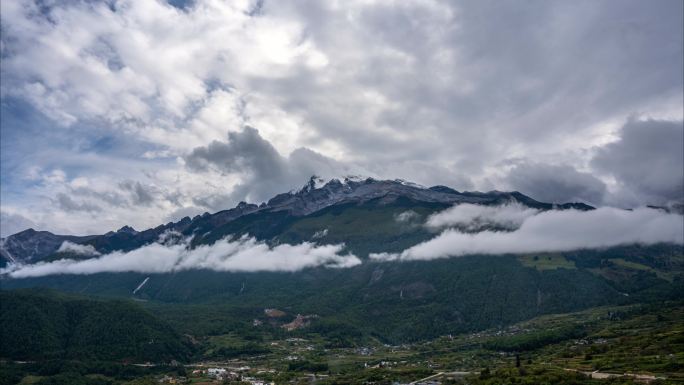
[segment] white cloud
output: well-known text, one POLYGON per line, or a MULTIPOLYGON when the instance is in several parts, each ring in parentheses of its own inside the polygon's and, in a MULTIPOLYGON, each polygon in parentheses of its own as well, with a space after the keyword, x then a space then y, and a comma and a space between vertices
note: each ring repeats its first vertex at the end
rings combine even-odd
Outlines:
POLYGON ((595 205, 603 203, 606 186, 602 181, 590 173, 580 172, 568 165, 554 165, 523 162, 515 165, 508 173, 505 183, 509 185, 514 189, 522 192, 540 201, 556 203, 577 202, 586 202, 595 205))
POLYGON ((75 253, 73 254, 96 256, 101 254, 91 245, 85 245, 73 243, 68 241, 64 241, 60 246, 57 251, 58 252, 75 253))
MULTIPOLYGON (((287 157, 283 157, 269 141, 265 140, 255 128, 247 126, 240 132, 229 132, 227 141, 213 141, 209 145, 196 148, 183 159, 190 170, 201 172, 215 172, 231 175, 239 175, 243 182, 235 186, 230 200, 247 200, 253 202, 265 201, 280 193, 299 187, 314 174, 328 178, 351 174, 356 171, 332 159, 305 148, 300 148, 294 151, 287 157)), ((204 200, 204 205, 217 209, 221 209, 204 200)), ((225 192, 222 197, 229 198, 225 192)))
POLYGON ((344 245, 325 245, 319 246, 307 242, 296 245, 283 244, 271 247, 252 238, 245 237, 235 240, 223 239, 212 245, 204 245, 191 249, 188 241, 175 244, 167 244, 153 243, 128 252, 114 252, 95 258, 79 261, 68 259, 30 265, 11 265, 0 271, 14 278, 21 278, 60 274, 92 274, 104 272, 121 272, 164 273, 183 270, 204 269, 235 272, 280 271, 290 272, 318 266, 333 268, 351 267, 362 263, 357 257, 351 254, 340 255, 344 245))
POLYGON ((317 231, 312 235, 312 239, 318 239, 326 237, 328 234, 329 230, 327 228, 322 230, 317 231))
POLYGON ((524 206, 519 203, 511 203, 500 206, 486 206, 471 204, 460 204, 430 216, 426 222, 426 226, 437 229, 447 227, 457 227, 465 230, 472 231, 492 226, 501 227, 512 230, 520 227, 525 220, 539 213, 538 210, 524 206))
MULTIPOLYGON (((62 210, 57 194, 70 192, 55 176, 54 188, 10 179, 14 166, 3 169, 3 196, 3 207, 17 211, 50 231, 61 227, 73 232, 102 232, 129 224, 143 229, 178 211, 199 205, 192 198, 220 203, 199 210, 224 209, 246 198, 263 199, 275 189, 265 180, 255 181, 249 173, 191 173, 174 160, 251 125, 293 166, 304 164, 320 175, 333 162, 382 178, 402 178, 427 185, 440 184, 462 189, 504 188, 491 181, 503 162, 523 158, 530 164, 570 165, 577 170, 536 167, 519 170, 510 181, 551 200, 577 199, 596 200, 611 177, 618 178, 623 199, 610 201, 614 204, 654 203, 660 195, 674 191, 667 178, 644 177, 611 167, 617 156, 603 156, 601 181, 594 181, 587 166, 594 150, 615 132, 604 122, 621 122, 634 115, 682 120, 682 2, 677 0, 664 0, 655 5, 641 1, 541 2, 524 6, 477 1, 456 3, 431 0, 401 1, 265 1, 255 13, 256 1, 197 0, 181 10, 157 0, 122 0, 113 2, 16 0, 2 2, 2 84, 3 108, 14 109, 13 98, 29 104, 46 118, 30 132, 19 124, 3 124, 3 142, 16 135, 16 142, 3 148, 3 164, 17 164, 17 169, 64 169, 70 181, 88 177, 88 188, 130 200, 115 187, 127 179, 154 187, 153 200, 132 209, 81 196, 61 201, 63 207, 82 208, 78 212, 62 210), (297 149, 308 149, 321 156, 316 159, 297 149), (55 137, 67 143, 59 150, 55 137), (105 214, 93 215, 100 206, 105 214)), ((308 178, 292 172, 278 182, 297 187, 308 178)), ((26 111, 18 107, 20 122, 27 121, 26 111)))
POLYGON ((18 213, 13 212, 9 212, 4 208, 0 211, 0 218, 1 222, 0 229, 0 237, 6 237, 29 228, 33 228, 37 227, 36 223, 29 219, 18 213))
POLYGON ((183 143, 172 137, 158 135, 161 130, 202 137, 206 132, 179 129, 172 120, 191 118, 196 104, 218 110, 223 109, 213 99, 225 98, 224 91, 214 91, 209 83, 244 88, 249 77, 276 78, 285 76, 300 67, 307 68, 312 63, 325 63, 325 57, 304 34, 304 26, 296 20, 276 17, 249 17, 248 12, 253 5, 251 1, 231 2, 198 1, 192 8, 181 11, 162 1, 124 1, 111 5, 104 3, 74 3, 53 4, 41 8, 33 2, 21 1, 3 4, 3 28, 5 52, 12 53, 3 59, 3 71, 11 73, 10 84, 4 88, 10 93, 23 96, 52 118, 68 126, 80 120, 103 119, 112 123, 121 123, 150 140, 175 145, 198 145, 202 143, 183 143))
POLYGON ((394 216, 395 221, 399 222, 400 223, 409 223, 414 221, 420 218, 420 215, 416 212, 412 210, 408 210, 398 214, 394 216))
MULTIPOLYGON (((426 260, 477 254, 492 254, 550 252, 559 252, 580 249, 603 248, 629 244, 684 243, 684 216, 647 208, 640 208, 630 211, 613 208, 601 208, 590 211, 562 210, 547 211, 525 218, 517 230, 506 232, 484 231, 476 233, 465 233, 455 229, 447 229, 435 238, 412 247, 397 254, 372 254, 371 258, 377 260, 426 260)), ((480 206, 482 212, 487 213, 492 208, 480 206)), ((471 218, 481 218, 483 214, 470 215, 471 218)), ((501 212, 511 209, 504 207, 501 212)), ((508 213, 502 217, 510 217, 508 213)), ((484 214, 491 217, 491 213, 484 214)))

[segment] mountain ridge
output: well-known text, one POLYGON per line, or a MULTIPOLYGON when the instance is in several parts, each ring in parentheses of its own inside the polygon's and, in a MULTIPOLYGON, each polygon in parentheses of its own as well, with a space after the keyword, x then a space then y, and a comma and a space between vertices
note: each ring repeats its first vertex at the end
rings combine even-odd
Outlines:
MULTIPOLYGON (((446 186, 440 185, 426 187, 399 179, 391 180, 380 180, 372 178, 347 177, 342 180, 335 178, 326 181, 314 175, 302 188, 277 195, 267 201, 260 204, 241 202, 233 208, 219 211, 212 214, 206 212, 193 218, 185 217, 176 222, 171 222, 138 232, 127 224, 115 232, 111 231, 101 235, 76 236, 72 235, 59 235, 46 231, 39 231, 28 229, 3 239, 0 244, 0 262, 3 266, 9 263, 33 263, 44 259, 57 252, 62 243, 66 241, 74 243, 91 245, 101 252, 117 250, 128 250, 156 241, 165 232, 172 231, 187 235, 206 234, 223 227, 238 219, 254 214, 281 215, 298 218, 316 214, 327 208, 344 205, 361 205, 375 200, 382 205, 405 199, 426 204, 452 205, 466 203, 482 205, 493 205, 515 202, 540 210, 563 209, 592 210, 592 206, 577 202, 558 204, 540 202, 517 191, 509 192, 494 191, 484 192, 461 192, 446 186)), ((216 236, 207 238, 215 240, 216 236)))

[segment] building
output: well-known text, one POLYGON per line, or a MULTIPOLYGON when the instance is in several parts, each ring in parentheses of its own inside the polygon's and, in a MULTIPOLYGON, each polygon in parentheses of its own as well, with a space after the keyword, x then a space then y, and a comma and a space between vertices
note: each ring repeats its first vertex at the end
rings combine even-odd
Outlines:
POLYGON ((207 371, 207 376, 219 379, 223 378, 226 374, 227 370, 223 368, 208 368, 207 371))

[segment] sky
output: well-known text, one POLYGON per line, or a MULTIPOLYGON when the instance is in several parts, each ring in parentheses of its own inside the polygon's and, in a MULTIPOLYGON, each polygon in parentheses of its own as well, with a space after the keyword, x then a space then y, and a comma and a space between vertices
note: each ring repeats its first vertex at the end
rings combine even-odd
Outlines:
POLYGON ((353 174, 385 179, 399 178, 426 185, 446 185, 459 190, 516 190, 546 202, 582 201, 600 207, 632 208, 647 205, 666 205, 684 200, 684 3, 680 0, 538 1, 410 1, 353 0, 341 1, 160 1, 15 0, 1 2, 0 163, 0 231, 3 237, 29 227, 66 234, 100 234, 129 224, 139 230, 193 215, 230 208, 241 201, 258 203, 304 184, 312 174, 329 177, 353 174))

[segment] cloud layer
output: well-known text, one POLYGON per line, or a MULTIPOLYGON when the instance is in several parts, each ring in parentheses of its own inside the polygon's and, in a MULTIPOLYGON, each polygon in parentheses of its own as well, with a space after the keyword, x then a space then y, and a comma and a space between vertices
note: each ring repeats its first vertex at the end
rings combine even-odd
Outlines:
MULTIPOLYGON (((477 206, 464 208, 464 218, 472 218, 477 221, 481 218, 504 218, 507 223, 511 218, 522 219, 521 225, 515 231, 484 231, 476 233, 468 233, 452 228, 446 230, 436 237, 396 254, 381 253, 371 255, 371 259, 380 260, 424 260, 480 254, 494 254, 550 252, 603 248, 629 244, 684 243, 684 217, 649 208, 641 208, 630 211, 612 208, 601 208, 589 211, 566 210, 562 211, 547 211, 532 215, 520 209, 516 211, 514 206, 492 207, 477 206)), ((440 224, 459 224, 457 220, 451 219, 459 212, 456 207, 431 218, 440 224)))
MULTIPOLYGON (((519 205, 485 206, 462 204, 430 216, 424 225, 434 229, 447 228, 432 239, 409 248, 400 253, 379 253, 370 255, 370 259, 376 261, 426 260, 482 254, 512 254, 546 252, 559 252, 583 249, 597 249, 632 244, 647 245, 661 243, 684 244, 684 216, 648 208, 641 208, 631 211, 612 208, 601 208, 589 211, 555 210, 542 212, 519 205), (492 227, 497 227, 498 231, 484 230, 492 227)), ((92 247, 64 242, 58 251, 99 256, 84 260, 65 259, 28 265, 11 264, 0 272, 14 278, 23 278, 59 274, 84 274, 128 272, 161 273, 197 269, 232 272, 253 272, 262 271, 291 272, 314 267, 347 268, 359 265, 363 262, 353 254, 342 254, 345 245, 322 245, 306 242, 297 245, 281 244, 272 247, 247 236, 234 240, 222 239, 213 244, 190 248, 188 239, 182 240, 172 234, 165 234, 159 241, 128 252, 114 252, 101 256, 92 247)))
POLYGON ((441 229, 447 227, 456 227, 462 230, 469 231, 477 231, 482 229, 494 227, 512 230, 518 229, 527 219, 539 213, 538 210, 524 206, 518 203, 512 203, 500 206, 486 206, 471 204, 460 204, 430 216, 425 223, 428 228, 441 229))
POLYGON ((51 262, 28 265, 11 265, 4 269, 0 270, 0 274, 7 274, 13 278, 23 278, 59 274, 91 274, 107 272, 113 273, 122 272, 161 273, 197 269, 237 272, 276 271, 290 272, 318 266, 337 268, 352 267, 362 262, 352 254, 340 255, 344 245, 324 245, 320 246, 307 242, 297 245, 283 244, 271 247, 252 238, 244 237, 236 240, 222 239, 211 245, 204 245, 191 249, 187 242, 172 244, 153 243, 128 252, 116 252, 85 260, 64 259, 51 262))

